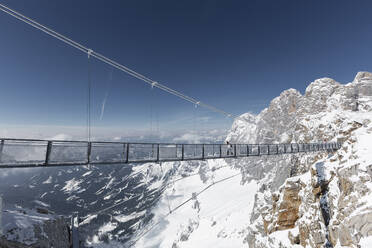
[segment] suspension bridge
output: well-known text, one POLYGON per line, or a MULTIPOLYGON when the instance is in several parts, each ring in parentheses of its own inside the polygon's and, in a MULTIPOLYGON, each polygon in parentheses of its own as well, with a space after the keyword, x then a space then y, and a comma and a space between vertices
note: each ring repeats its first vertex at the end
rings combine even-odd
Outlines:
POLYGON ((300 144, 296 143, 288 144, 181 144, 159 143, 139 143, 105 142, 69 141, 45 140, 21 139, 5 139, 0 139, 0 168, 48 167, 55 166, 73 166, 95 164, 122 164, 135 163, 185 161, 230 158, 237 158, 255 156, 264 156, 336 150, 341 147, 341 143, 318 143, 300 144))

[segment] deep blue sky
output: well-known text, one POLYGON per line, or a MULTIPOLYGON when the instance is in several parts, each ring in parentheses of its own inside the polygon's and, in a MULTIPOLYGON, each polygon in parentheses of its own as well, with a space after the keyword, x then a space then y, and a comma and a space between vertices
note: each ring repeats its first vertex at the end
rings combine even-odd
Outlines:
MULTIPOLYGON (((248 111, 256 113, 266 107, 271 99, 287 88, 296 88, 303 93, 307 85, 317 78, 328 76, 342 82, 350 82, 358 71, 367 70, 372 71, 372 26, 372 1, 307 1, 303 0, 281 1, 141 1, 99 1, 1 0, 2 3, 75 40, 151 78, 203 101, 236 114, 241 114, 248 111)), ((0 53, 0 125, 51 125, 76 126, 85 124, 88 63, 86 55, 1 12, 0 17, 1 40, 0 53)), ((92 60, 93 96, 93 126, 124 126, 130 128, 147 128, 156 122, 155 114, 164 128, 194 128, 219 126, 231 123, 217 115, 210 114, 170 95, 154 90, 140 81, 132 78, 99 62, 92 60), (99 120, 102 101, 107 91, 109 95, 103 120, 99 120), (194 121, 206 116, 211 117, 208 122, 194 121)))

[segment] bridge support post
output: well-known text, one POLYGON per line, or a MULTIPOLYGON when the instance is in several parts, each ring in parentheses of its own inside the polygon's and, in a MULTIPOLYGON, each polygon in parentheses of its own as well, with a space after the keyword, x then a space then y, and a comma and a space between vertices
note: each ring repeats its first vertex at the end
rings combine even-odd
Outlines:
POLYGON ((80 243, 79 236, 79 229, 78 231, 79 225, 79 218, 78 213, 74 213, 71 219, 71 228, 72 236, 71 234, 72 240, 72 248, 79 248, 80 243))
POLYGON ((122 156, 123 159, 122 160, 124 163, 126 155, 125 154, 126 150, 126 146, 124 142, 123 147, 122 154, 123 158, 122 156))
POLYGON ((130 144, 128 143, 126 143, 126 158, 125 163, 129 163, 129 148, 130 144))
POLYGON ((238 145, 234 144, 234 155, 236 159, 237 155, 237 151, 236 146, 238 145))
POLYGON ((249 145, 247 145, 247 158, 249 155, 249 145))
POLYGON ((157 158, 156 159, 158 163, 160 160, 160 144, 157 144, 157 158))
POLYGON ((0 195, 0 236, 3 235, 2 228, 2 215, 3 209, 2 211, 3 204, 2 195, 0 195))
POLYGON ((206 145, 202 144, 202 160, 206 159, 205 158, 205 146, 206 145))
POLYGON ((87 160, 88 166, 90 164, 91 160, 91 151, 92 143, 90 142, 88 142, 87 147, 87 160))
POLYGON ((2 159, 3 150, 4 146, 4 140, 1 140, 0 145, 0 163, 2 159))
POLYGON ((219 145, 220 158, 222 158, 222 144, 219 145))
POLYGON ((182 144, 182 153, 181 157, 182 155, 181 159, 183 162, 184 158, 184 144, 182 144))
POLYGON ((48 165, 50 160, 50 156, 52 148, 52 141, 48 141, 47 146, 46 152, 45 163, 44 165, 48 165))

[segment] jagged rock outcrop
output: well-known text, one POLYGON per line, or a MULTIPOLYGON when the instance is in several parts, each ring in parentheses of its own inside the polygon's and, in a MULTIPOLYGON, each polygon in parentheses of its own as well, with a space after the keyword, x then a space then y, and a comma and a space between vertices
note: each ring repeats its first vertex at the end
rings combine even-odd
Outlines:
MULTIPOLYGON (((317 79, 309 85, 303 95, 292 89, 285 91, 271 102, 269 107, 256 116, 256 121, 250 119, 250 124, 257 123, 252 129, 256 132, 244 138, 246 142, 253 140, 260 143, 291 142, 322 142, 338 141, 343 143, 342 149, 333 154, 318 153, 280 157, 258 158, 253 162, 262 165, 259 169, 248 167, 246 174, 253 174, 260 182, 260 189, 256 195, 254 208, 251 219, 253 225, 249 230, 246 240, 250 247, 276 247, 280 244, 285 247, 299 244, 303 246, 318 247, 333 247, 340 246, 357 247, 361 239, 372 235, 372 204, 368 200, 372 190, 372 158, 369 154, 372 148, 366 140, 372 140, 372 74, 368 72, 359 72, 352 83, 343 85, 330 78, 317 79), (288 243, 274 237, 282 230, 287 230, 288 243)), ((230 137, 237 142, 243 129, 238 128, 244 125, 240 123, 231 132, 230 137)))
POLYGON ((3 236, 0 236, 0 248, 49 248, 51 247, 56 248, 69 248, 71 244, 70 239, 70 229, 67 220, 62 217, 54 217, 50 215, 38 214, 36 212, 28 210, 17 210, 13 211, 6 211, 4 218, 4 228, 3 236))
POLYGON ((271 214, 264 217, 264 225, 266 233, 269 234, 275 231, 289 229, 294 228, 296 222, 299 217, 299 207, 301 203, 301 199, 299 195, 300 190, 304 187, 304 183, 299 180, 295 181, 287 180, 285 184, 279 189, 279 193, 272 193, 273 201, 273 206, 271 214))
POLYGON ((247 113, 242 115, 237 119, 235 120, 231 128, 231 130, 227 136, 226 140, 230 142, 243 144, 246 143, 255 143, 255 136, 257 124, 256 125, 256 120, 255 116, 249 113, 247 113))

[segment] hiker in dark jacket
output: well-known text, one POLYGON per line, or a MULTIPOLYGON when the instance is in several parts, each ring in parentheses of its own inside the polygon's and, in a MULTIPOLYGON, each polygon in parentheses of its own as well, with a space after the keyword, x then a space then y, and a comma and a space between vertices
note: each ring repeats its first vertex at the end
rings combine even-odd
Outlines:
POLYGON ((226 141, 227 147, 227 153, 228 157, 229 155, 233 155, 232 146, 229 142, 230 141, 226 141))

